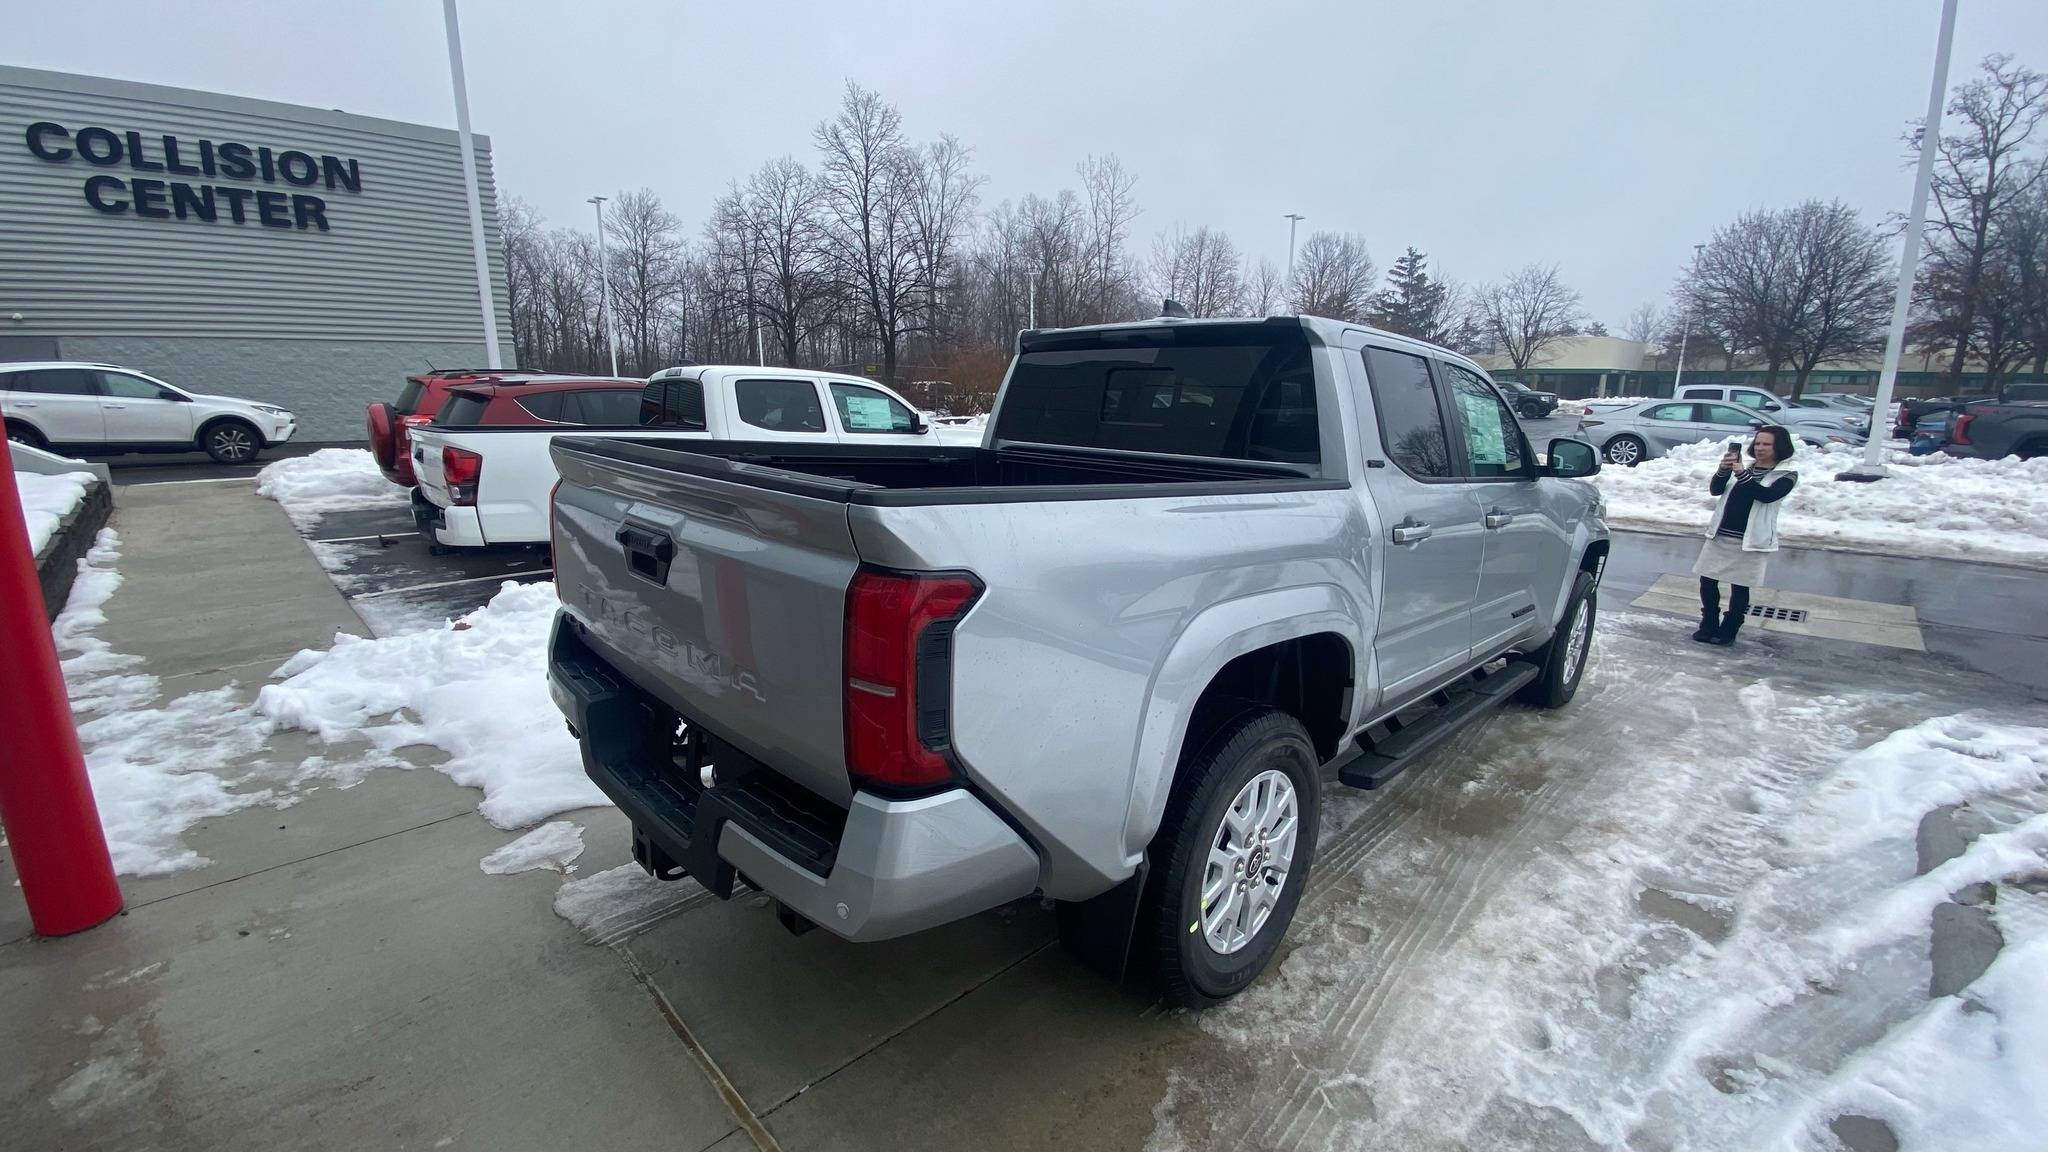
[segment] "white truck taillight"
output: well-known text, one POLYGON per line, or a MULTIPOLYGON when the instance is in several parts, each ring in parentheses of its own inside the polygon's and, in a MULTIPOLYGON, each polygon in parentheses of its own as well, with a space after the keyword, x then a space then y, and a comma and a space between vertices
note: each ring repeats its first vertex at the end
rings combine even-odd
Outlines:
POLYGON ((483 463, 483 459, 480 454, 454 446, 444 446, 442 453, 443 477, 452 504, 456 506, 475 506, 483 463))
POLYGON ((925 790, 952 780, 950 699, 952 628, 981 594, 981 583, 966 573, 902 573, 864 567, 855 573, 847 592, 843 684, 846 762, 850 773, 864 786, 895 793, 925 790))

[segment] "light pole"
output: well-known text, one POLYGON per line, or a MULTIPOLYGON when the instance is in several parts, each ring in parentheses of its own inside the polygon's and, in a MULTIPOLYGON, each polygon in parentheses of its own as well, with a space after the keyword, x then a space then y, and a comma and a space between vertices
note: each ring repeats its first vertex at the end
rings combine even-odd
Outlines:
POLYGON ((1923 128, 1915 182, 1880 380, 1874 401, 1864 457, 1860 464, 1836 476, 1838 480, 1873 481, 1888 475, 1882 460, 1887 433, 1880 430, 1893 396, 1918 259, 1935 152, 1939 146, 1940 128, 1958 0, 1944 0, 1937 42, 1934 70, 1923 128))
POLYGON ((1038 288, 1038 279, 1043 273, 1043 268, 1034 268, 1029 270, 1030 276, 1028 283, 1028 317, 1027 328, 1033 330, 1037 329, 1036 310, 1036 303, 1038 288))
MULTIPOLYGON (((1690 293, 1688 293, 1685 309, 1682 316, 1681 341, 1674 378, 1672 396, 1676 397, 1682 377, 1686 347, 1689 336, 1689 325, 1693 304, 1690 293)), ((1705 244, 1695 244, 1694 249, 1695 254, 1691 272, 1696 276, 1698 260, 1705 244)))
POLYGON ((601 306, 600 327, 610 353, 611 374, 615 377, 619 375, 613 313, 609 287, 608 263, 606 255, 605 226, 602 205, 607 198, 600 196, 594 196, 587 201, 593 205, 596 216, 599 275, 601 290, 601 306))
POLYGON ((443 0, 446 35, 457 120, 459 150, 464 179, 476 277, 482 314, 487 367, 495 370, 502 366, 495 314, 494 294, 489 273, 488 255, 469 115, 456 4, 456 0, 443 0))
POLYGON ((1294 213, 1290 213, 1283 216, 1290 221, 1288 252, 1285 285, 1284 290, 1291 292, 1294 268, 1295 252, 1296 228, 1300 221, 1306 219, 1305 215, 1294 213))

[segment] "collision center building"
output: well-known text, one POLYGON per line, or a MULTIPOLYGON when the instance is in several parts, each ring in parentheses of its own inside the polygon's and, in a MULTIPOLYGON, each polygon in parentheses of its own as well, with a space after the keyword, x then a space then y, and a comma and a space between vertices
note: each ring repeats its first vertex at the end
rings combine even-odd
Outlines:
MULTIPOLYGON (((485 363, 483 324, 457 133, 338 112, 131 82, 0 66, 0 362, 66 358, 132 367, 190 390, 230 394, 281 405, 297 412, 304 440, 360 440, 365 403, 394 397, 409 372, 485 363)), ((503 364, 513 364, 503 256, 488 139, 473 137, 503 364)))

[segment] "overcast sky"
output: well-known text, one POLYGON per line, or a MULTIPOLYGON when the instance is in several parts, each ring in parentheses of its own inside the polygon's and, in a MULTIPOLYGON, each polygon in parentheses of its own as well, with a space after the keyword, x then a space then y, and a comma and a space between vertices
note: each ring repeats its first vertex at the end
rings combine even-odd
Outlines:
MULTIPOLYGON (((500 194, 522 197, 554 223, 589 224, 588 195, 647 185, 694 229, 723 185, 780 153, 811 160, 809 133, 853 78, 897 103, 915 139, 950 131, 974 148, 988 203, 1077 184, 1073 166, 1089 153, 1116 153, 1139 178, 1140 241, 1177 223, 1221 227, 1249 252, 1285 261, 1288 211, 1306 213, 1306 228, 1361 232, 1382 269, 1410 243, 1451 276, 1482 281, 1528 261, 1557 262, 1597 318, 1616 328, 1634 304, 1663 297, 1693 245, 1741 209, 1838 196, 1874 219, 1905 209, 1911 188, 1898 134, 1924 107, 1940 4, 1935 0, 1676 0, 1273 3, 1269 0, 970 4, 467 0, 462 16, 474 127, 493 138, 500 194)), ((308 5, 259 0, 99 0, 34 8, 9 22, 0 62, 239 94, 453 127, 440 4, 434 0, 308 5)), ((1967 78, 1985 53, 2004 51, 2048 69, 2048 1, 1963 0, 1952 77, 1967 78)))

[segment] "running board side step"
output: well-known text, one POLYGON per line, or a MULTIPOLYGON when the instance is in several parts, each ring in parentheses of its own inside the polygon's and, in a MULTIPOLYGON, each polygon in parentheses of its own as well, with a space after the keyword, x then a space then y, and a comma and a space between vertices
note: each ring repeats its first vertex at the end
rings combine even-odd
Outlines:
POLYGON ((1364 732, 1355 739, 1362 752, 1339 769, 1339 779, 1345 785, 1368 790, 1379 788, 1432 748, 1484 712, 1503 703, 1540 674, 1542 666, 1526 660, 1510 660, 1498 671, 1467 682, 1468 686, 1435 694, 1436 709, 1411 723, 1403 724, 1397 719, 1380 726, 1389 732, 1378 739, 1364 732))

